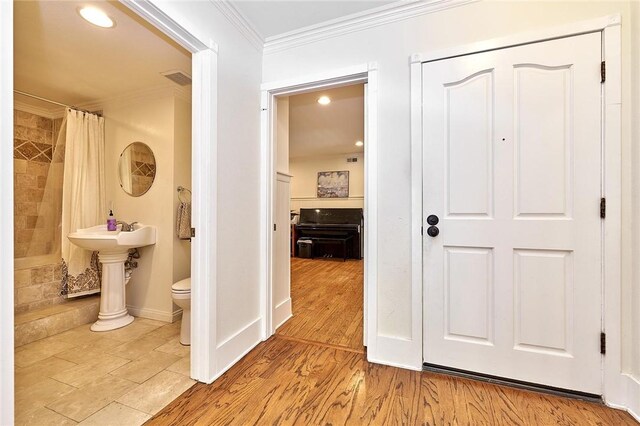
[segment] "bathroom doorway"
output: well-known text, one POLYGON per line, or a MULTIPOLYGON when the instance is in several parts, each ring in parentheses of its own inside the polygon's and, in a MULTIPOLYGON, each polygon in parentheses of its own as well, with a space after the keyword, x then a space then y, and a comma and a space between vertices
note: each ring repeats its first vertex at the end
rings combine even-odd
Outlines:
POLYGON ((74 2, 15 2, 14 25, 14 184, 15 382, 15 421, 28 423, 97 420, 121 413, 126 424, 143 422, 195 382, 191 379, 190 348, 180 343, 181 309, 172 302, 171 285, 191 275, 191 235, 176 235, 178 206, 192 186, 191 141, 191 53, 121 4, 105 2, 93 5, 115 23, 111 28, 82 20, 81 4, 74 2), (84 226, 104 226, 111 217, 118 219, 117 232, 125 232, 132 222, 156 227, 158 237, 154 244, 132 251, 125 263, 126 310, 136 318, 130 325, 99 333, 89 329, 105 308, 100 303, 101 256, 93 254, 79 274, 73 272, 65 250, 65 220, 79 212, 89 195, 99 200, 100 212, 84 226), (96 176, 95 184, 82 188, 80 200, 69 202, 65 194, 74 180, 85 182, 85 177, 73 179, 66 168, 77 156, 70 154, 71 115, 101 124, 90 132, 82 132, 81 145, 96 151, 80 157, 99 157, 86 176, 96 176), (162 395, 152 390, 160 386, 165 390, 162 395))

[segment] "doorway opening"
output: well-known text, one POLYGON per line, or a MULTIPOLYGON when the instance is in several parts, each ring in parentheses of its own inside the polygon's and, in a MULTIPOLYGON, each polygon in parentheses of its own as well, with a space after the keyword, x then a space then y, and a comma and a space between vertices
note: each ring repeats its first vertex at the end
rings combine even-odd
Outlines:
POLYGON ((273 286, 274 324, 278 337, 299 339, 358 350, 363 348, 364 269, 365 153, 365 83, 349 85, 276 98, 276 157, 274 265, 273 286))
POLYGON ((282 339, 298 339, 363 352, 363 346, 372 357, 376 346, 375 314, 376 254, 376 182, 375 178, 377 75, 375 64, 366 64, 282 83, 275 82, 263 85, 263 197, 262 248, 265 261, 263 265, 263 340, 276 333, 282 339))

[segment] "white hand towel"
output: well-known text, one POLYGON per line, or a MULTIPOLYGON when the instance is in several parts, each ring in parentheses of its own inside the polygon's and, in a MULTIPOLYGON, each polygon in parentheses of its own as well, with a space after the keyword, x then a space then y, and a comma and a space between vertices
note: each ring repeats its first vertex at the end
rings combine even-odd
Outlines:
POLYGON ((177 234, 178 238, 183 239, 191 239, 191 202, 181 202, 178 208, 177 214, 176 229, 177 234))

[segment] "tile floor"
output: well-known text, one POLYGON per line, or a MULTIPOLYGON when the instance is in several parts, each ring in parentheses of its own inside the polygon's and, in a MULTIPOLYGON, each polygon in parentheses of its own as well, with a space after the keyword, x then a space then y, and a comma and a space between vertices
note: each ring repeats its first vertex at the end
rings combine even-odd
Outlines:
POLYGON ((89 331, 90 324, 83 325, 64 332, 17 348, 15 353, 16 379, 15 405, 16 409, 16 425, 120 425, 133 426, 142 424, 195 383, 189 376, 189 347, 179 344, 180 322, 169 324, 159 321, 137 318, 132 324, 123 328, 107 332, 96 333, 89 331))

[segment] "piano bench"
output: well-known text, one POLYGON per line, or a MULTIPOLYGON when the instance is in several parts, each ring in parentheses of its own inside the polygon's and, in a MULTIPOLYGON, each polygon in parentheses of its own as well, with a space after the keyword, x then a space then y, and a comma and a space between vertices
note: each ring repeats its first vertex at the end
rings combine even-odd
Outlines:
MULTIPOLYGON (((314 246, 324 244, 341 244, 343 249, 343 261, 347 261, 346 260, 348 256, 348 250, 349 246, 347 243, 354 237, 351 235, 343 237, 313 237, 307 238, 313 241, 314 246)), ((312 259, 313 257, 313 251, 312 253, 312 259)))

